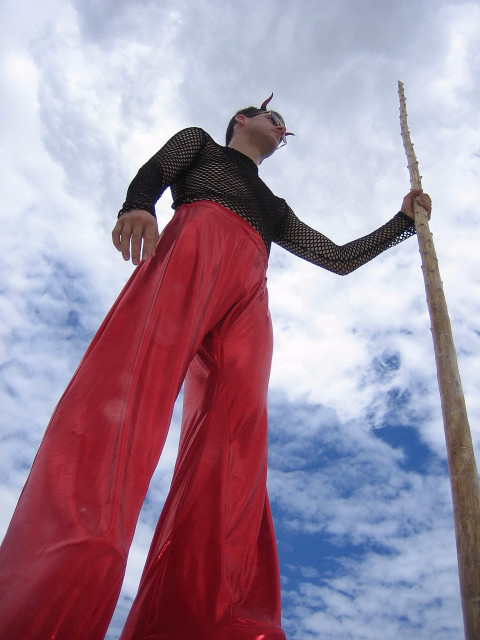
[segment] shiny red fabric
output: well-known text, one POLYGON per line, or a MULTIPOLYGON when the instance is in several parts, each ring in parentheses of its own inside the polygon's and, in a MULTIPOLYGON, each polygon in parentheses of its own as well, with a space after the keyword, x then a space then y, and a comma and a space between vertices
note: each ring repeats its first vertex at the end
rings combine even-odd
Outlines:
POLYGON ((96 640, 104 637, 118 597, 138 514, 166 437, 175 399, 186 376, 181 442, 171 489, 157 527, 138 592, 121 640, 285 640, 280 625, 280 590, 276 548, 266 488, 267 442, 266 401, 272 342, 265 276, 267 261, 266 249, 258 233, 231 211, 209 201, 182 206, 164 230, 155 257, 137 268, 100 328, 54 412, 0 551, 0 637, 12 640, 96 640))

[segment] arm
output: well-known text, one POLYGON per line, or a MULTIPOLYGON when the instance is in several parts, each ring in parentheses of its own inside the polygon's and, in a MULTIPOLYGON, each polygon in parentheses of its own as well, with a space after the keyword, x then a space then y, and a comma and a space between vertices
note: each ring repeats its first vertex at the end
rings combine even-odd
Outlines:
POLYGON ((343 245, 338 245, 322 234, 300 221, 290 208, 284 222, 281 235, 276 242, 294 254, 328 270, 341 275, 346 275, 372 259, 387 249, 394 246, 415 233, 413 218, 413 199, 418 196, 420 204, 430 212, 430 198, 418 190, 409 192, 404 198, 401 211, 383 226, 368 235, 343 245))
POLYGON ((173 183, 183 171, 189 167, 202 148, 206 138, 205 132, 198 128, 189 128, 181 131, 174 136, 144 165, 140 169, 128 188, 126 200, 119 213, 119 218, 112 232, 112 241, 117 250, 121 251, 124 259, 129 260, 131 255, 133 264, 137 265, 140 259, 144 260, 155 255, 155 246, 159 236, 157 224, 155 217, 155 204, 167 187, 173 183))

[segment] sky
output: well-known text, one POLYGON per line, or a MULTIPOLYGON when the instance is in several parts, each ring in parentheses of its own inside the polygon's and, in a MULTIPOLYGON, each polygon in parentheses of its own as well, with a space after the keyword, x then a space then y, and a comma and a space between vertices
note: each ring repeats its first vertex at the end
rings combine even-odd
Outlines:
MULTIPOLYGON (((480 331, 480 2, 445 0, 306 0, 288 1, 174 0, 4 0, 0 6, 2 37, 0 41, 1 210, 0 533, 5 531, 50 415, 99 324, 134 268, 111 245, 110 234, 128 185, 138 168, 177 131, 187 126, 201 126, 222 144, 227 121, 238 108, 259 104, 274 91, 271 106, 281 112, 295 137, 260 167, 260 176, 304 221, 341 245, 373 230, 395 215, 410 184, 399 128, 397 81, 404 81, 410 129, 426 191, 433 197, 432 230, 449 311, 476 454, 480 451, 480 398, 478 394, 480 331)), ((269 398, 270 430, 268 485, 278 543, 283 599, 283 624, 288 640, 460 640, 463 635, 449 477, 432 342, 417 240, 414 236, 345 278, 327 272, 273 246, 268 276, 275 341, 269 398)), ((177 403, 169 438, 140 516, 121 595, 107 638, 117 639, 136 589, 153 530, 168 489, 176 454, 181 408, 177 403)), ((168 191, 157 206, 160 227, 173 215, 168 191)))

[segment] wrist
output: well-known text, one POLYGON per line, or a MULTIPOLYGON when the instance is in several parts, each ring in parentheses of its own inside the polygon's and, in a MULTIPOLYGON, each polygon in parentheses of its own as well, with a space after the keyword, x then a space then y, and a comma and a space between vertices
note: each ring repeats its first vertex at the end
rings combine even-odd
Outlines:
POLYGON ((396 214, 402 216, 405 220, 407 222, 411 225, 414 224, 414 217, 411 215, 401 210, 396 214))
POLYGON ((129 205, 125 204, 119 211, 117 215, 117 219, 118 219, 124 214, 136 210, 145 212, 152 216, 156 219, 155 209, 151 210, 149 209, 151 208, 147 208, 136 205, 129 205))

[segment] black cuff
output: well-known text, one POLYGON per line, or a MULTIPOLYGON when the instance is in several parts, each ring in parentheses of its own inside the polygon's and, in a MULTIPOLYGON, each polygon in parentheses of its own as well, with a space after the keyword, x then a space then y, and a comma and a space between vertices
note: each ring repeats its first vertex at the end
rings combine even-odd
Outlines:
POLYGON ((403 212, 401 211, 400 211, 396 214, 402 216, 405 222, 408 222, 408 226, 414 226, 415 224, 414 220, 409 216, 403 212))
POLYGON ((121 215, 130 211, 134 209, 139 209, 147 211, 149 213, 156 219, 156 215, 154 209, 153 211, 140 205, 130 205, 124 204, 117 214, 117 219, 119 219, 121 215))

